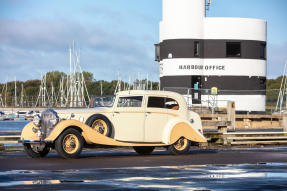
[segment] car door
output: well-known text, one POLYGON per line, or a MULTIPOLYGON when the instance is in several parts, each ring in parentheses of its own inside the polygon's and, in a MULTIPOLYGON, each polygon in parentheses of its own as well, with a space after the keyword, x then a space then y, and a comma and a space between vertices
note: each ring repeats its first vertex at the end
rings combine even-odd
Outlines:
POLYGON ((124 97, 119 97, 114 110, 113 113, 113 122, 115 133, 115 139, 120 141, 139 142, 143 142, 144 140, 144 124, 145 116, 143 104, 143 96, 126 96, 124 97))
POLYGON ((168 120, 168 111, 166 107, 165 108, 165 103, 166 97, 160 96, 148 96, 147 101, 146 108, 145 129, 145 142, 161 142, 162 140, 162 134, 165 126, 168 120))

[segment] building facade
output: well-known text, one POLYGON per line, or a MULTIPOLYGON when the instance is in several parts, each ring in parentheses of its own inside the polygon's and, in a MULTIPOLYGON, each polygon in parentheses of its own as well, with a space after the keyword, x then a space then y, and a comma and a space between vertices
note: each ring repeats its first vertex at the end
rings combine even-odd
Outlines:
MULTIPOLYGON (((160 64, 160 80, 162 89, 175 88, 190 88, 192 97, 193 104, 204 104, 210 94, 209 90, 213 87, 218 88, 218 94, 217 99, 222 101, 226 100, 235 101, 236 111, 259 112, 265 112, 266 86, 266 33, 267 26, 266 21, 262 20, 247 18, 215 18, 205 17, 205 11, 206 4, 205 0, 163 0, 163 17, 160 26, 160 43, 155 45, 156 53, 156 59, 160 64)), ((218 106, 223 105, 226 103, 218 101, 218 106)))

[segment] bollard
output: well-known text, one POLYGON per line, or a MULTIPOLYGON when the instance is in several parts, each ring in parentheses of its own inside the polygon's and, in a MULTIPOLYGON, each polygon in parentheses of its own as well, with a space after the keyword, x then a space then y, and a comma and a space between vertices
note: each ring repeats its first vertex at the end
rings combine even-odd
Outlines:
POLYGON ((235 130, 235 102, 233 101, 228 101, 227 106, 227 121, 231 121, 231 125, 227 127, 229 128, 227 129, 231 129, 235 130))
POLYGON ((228 144, 227 139, 226 132, 227 134, 227 126, 218 126, 218 133, 220 133, 222 138, 222 143, 223 145, 227 145, 228 144))

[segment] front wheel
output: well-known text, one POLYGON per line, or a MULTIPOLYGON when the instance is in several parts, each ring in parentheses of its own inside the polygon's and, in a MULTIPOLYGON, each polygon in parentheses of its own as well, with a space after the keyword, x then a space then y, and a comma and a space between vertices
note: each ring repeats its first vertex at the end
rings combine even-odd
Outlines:
POLYGON ((173 144, 169 146, 168 145, 168 149, 171 153, 176 155, 181 154, 187 154, 189 152, 191 144, 191 141, 183 137, 180 138, 180 139, 173 144))
POLYGON ((152 153, 155 147, 140 146, 137 147, 136 145, 135 147, 133 147, 136 152, 140 155, 148 155, 152 153))
POLYGON ((83 146, 84 142, 83 138, 80 133, 80 132, 74 129, 67 129, 59 136, 55 143, 55 148, 58 154, 63 158, 77 158, 80 156, 83 146))
POLYGON ((46 146, 43 147, 45 148, 40 149, 40 150, 35 147, 32 145, 28 143, 25 143, 24 145, 24 149, 25 151, 30 157, 35 158, 42 158, 46 156, 49 152, 50 151, 50 147, 46 146))

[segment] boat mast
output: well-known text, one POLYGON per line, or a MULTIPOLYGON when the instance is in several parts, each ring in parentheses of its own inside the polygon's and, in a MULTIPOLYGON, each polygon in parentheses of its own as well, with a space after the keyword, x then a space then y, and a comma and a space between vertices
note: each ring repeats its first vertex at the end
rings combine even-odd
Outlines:
POLYGON ((14 98, 15 102, 13 103, 15 103, 15 107, 17 107, 17 88, 16 79, 16 75, 15 78, 15 90, 14 94, 15 92, 14 98))

